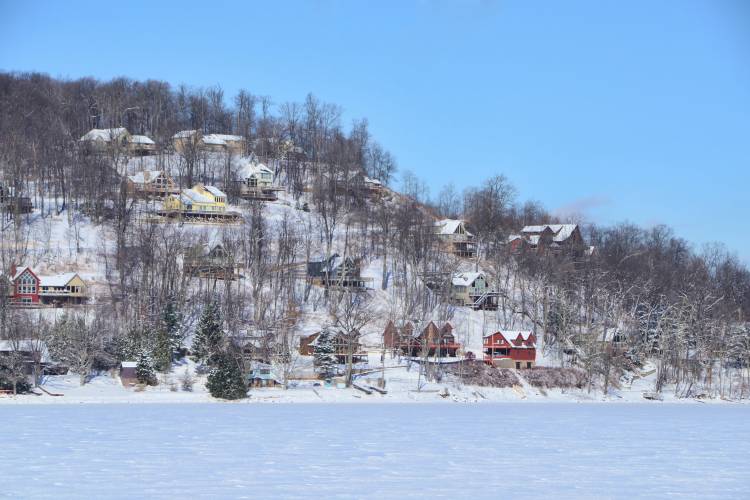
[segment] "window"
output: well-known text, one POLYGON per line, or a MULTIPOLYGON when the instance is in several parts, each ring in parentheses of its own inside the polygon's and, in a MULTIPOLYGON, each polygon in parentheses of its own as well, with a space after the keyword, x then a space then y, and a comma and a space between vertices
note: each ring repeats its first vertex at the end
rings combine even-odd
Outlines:
POLYGON ((527 362, 527 366, 525 367, 529 368, 532 368, 532 364, 531 362, 527 362))
POLYGON ((520 362, 516 362, 516 369, 520 369, 521 368, 521 364, 520 362))

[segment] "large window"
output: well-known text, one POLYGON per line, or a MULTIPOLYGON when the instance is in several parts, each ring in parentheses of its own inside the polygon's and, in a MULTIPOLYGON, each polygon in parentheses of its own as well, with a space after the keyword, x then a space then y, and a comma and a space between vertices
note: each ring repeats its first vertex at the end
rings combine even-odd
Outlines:
POLYGON ((35 294, 37 290, 37 286, 36 281, 30 273, 26 272, 21 277, 19 281, 18 293, 23 294, 35 294))

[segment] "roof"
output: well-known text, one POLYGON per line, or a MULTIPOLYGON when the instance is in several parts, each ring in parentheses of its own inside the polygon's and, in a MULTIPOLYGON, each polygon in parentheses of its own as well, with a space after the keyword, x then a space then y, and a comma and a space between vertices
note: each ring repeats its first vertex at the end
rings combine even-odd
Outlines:
POLYGON ((45 286, 52 287, 63 287, 67 285, 71 280, 77 276, 78 273, 70 272, 68 273, 61 274, 50 276, 39 276, 40 286, 45 287, 45 286))
POLYGON ((239 176, 242 178, 248 178, 259 175, 262 173, 270 174, 273 175, 273 171, 265 165, 261 163, 257 163, 250 159, 245 159, 241 164, 239 172, 239 176))
POLYGON ((124 361, 121 363, 121 367, 124 368, 136 368, 138 363, 134 361, 124 361))
POLYGON ((147 171, 142 171, 128 177, 129 180, 135 184, 147 184, 152 182, 163 174, 163 171, 159 170, 145 170, 147 171))
POLYGON ((509 343, 514 347, 524 349, 529 348, 536 348, 535 342, 531 341, 531 337, 534 336, 534 332, 527 330, 508 330, 504 331, 499 331, 484 335, 483 338, 488 338, 493 336, 499 334, 509 343))
POLYGON ((226 145, 227 141, 233 142, 238 141, 243 141, 244 137, 239 135, 219 134, 208 134, 204 135, 202 139, 205 144, 220 145, 226 145))
POLYGON ((205 190, 212 194, 215 197, 222 197, 226 198, 226 194, 222 191, 219 189, 215 187, 210 185, 205 185, 207 186, 203 186, 205 190))
MULTIPOLYGON (((449 235, 450 234, 455 234, 464 223, 464 220, 443 219, 435 222, 435 226, 439 228, 439 234, 449 235)), ((471 234, 463 228, 467 235, 471 234)))
POLYGON ((40 353, 40 363, 47 363, 51 361, 46 343, 40 340, 34 339, 19 339, 17 340, 0 340, 0 352, 24 352, 28 353, 32 352, 36 352, 40 353))
POLYGON ((80 141, 103 141, 108 142, 112 140, 120 137, 124 134, 128 133, 124 127, 117 127, 119 128, 99 129, 92 129, 81 137, 80 141))
POLYGON ((575 224, 551 224, 549 225, 534 225, 526 226, 522 229, 521 233, 541 233, 545 231, 548 227, 552 232, 554 234, 553 239, 554 242, 565 242, 579 226, 575 224))
POLYGON ((452 281, 453 286, 469 286, 473 284, 476 279, 485 275, 479 272, 462 272, 462 273, 453 274, 452 281))
POLYGON ((129 139, 131 143, 141 144, 154 145, 155 145, 155 143, 152 139, 147 136, 143 135, 131 135, 130 139, 129 139))
POLYGON ((364 178, 364 182, 367 184, 371 184, 379 186, 382 185, 381 181, 380 181, 377 179, 372 178, 365 176, 364 178))

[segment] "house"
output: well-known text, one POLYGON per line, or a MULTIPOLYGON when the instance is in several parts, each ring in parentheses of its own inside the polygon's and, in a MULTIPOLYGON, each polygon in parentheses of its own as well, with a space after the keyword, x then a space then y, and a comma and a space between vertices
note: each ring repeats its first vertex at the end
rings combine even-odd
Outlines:
POLYGON ((9 188, 0 185, 0 211, 5 211, 14 214, 22 214, 31 213, 33 210, 33 206, 29 197, 17 195, 9 188))
MULTIPOLYGON (((425 356, 456 357, 462 345, 457 342, 453 332, 453 326, 449 321, 438 327, 434 321, 428 321, 424 327, 416 329, 411 322, 406 322, 399 328, 393 327, 398 334, 395 340, 388 339, 388 343, 394 348, 400 350, 404 355, 414 357, 425 356)), ((384 333, 384 339, 387 335, 391 322, 384 333)))
POLYGON ((533 332, 529 331, 500 331, 483 336, 484 362, 497 367, 522 369, 535 367, 536 349, 536 338, 533 332))
POLYGON ((183 271, 188 275, 195 277, 228 280, 234 280, 239 276, 234 258, 225 249, 222 245, 218 244, 207 251, 206 245, 197 245, 187 249, 183 257, 183 271))
POLYGON ((448 252, 460 257, 472 258, 476 256, 476 245, 474 235, 467 230, 465 221, 461 220, 447 219, 443 219, 434 223, 435 231, 439 239, 444 245, 448 252))
POLYGON ((162 217, 180 217, 203 221, 231 221, 240 219, 240 213, 232 212, 226 210, 227 195, 217 187, 198 184, 192 188, 183 190, 178 194, 171 195, 165 198, 161 211, 157 212, 162 217))
POLYGON ((273 186, 274 172, 264 164, 255 161, 251 159, 243 159, 240 163, 240 167, 238 171, 240 196, 245 199, 265 201, 274 201, 278 199, 276 192, 284 189, 273 186))
MULTIPOLYGON (((333 341, 334 350, 338 363, 343 364, 347 362, 347 355, 351 349, 353 363, 366 362, 368 358, 367 355, 358 339, 359 335, 356 331, 353 335, 348 335, 342 328, 328 327, 335 330, 333 341)), ((300 337, 299 353, 304 356, 310 356, 314 355, 315 348, 321 332, 317 332, 310 335, 300 337)))
POLYGON ((176 151, 182 154, 193 151, 228 152, 239 154, 244 152, 246 142, 244 136, 224 134, 203 134, 198 130, 184 130, 176 133, 173 137, 173 144, 176 151))
POLYGON ((579 253, 584 251, 584 243, 579 226, 576 224, 551 224, 549 225, 534 225, 526 226, 522 229, 520 234, 511 235, 508 239, 508 243, 512 253, 521 253, 530 250, 540 253, 546 252, 559 253, 565 253, 574 252, 579 253))
POLYGON ((480 272, 460 272, 453 275, 451 279, 451 300, 456 304, 464 306, 469 306, 476 310, 480 309, 491 310, 497 310, 497 305, 498 293, 489 287, 485 274, 480 272))
POLYGON ((250 387, 260 388, 263 387, 274 387, 282 384, 281 380, 276 374, 271 364, 259 362, 253 362, 247 376, 247 380, 250 387))
POLYGON ((30 267, 24 267, 14 274, 12 278, 11 297, 11 302, 17 305, 35 305, 39 304, 48 305, 81 304, 86 301, 86 283, 74 272, 50 276, 37 275, 30 267))
POLYGON ((81 137, 79 141, 89 152, 100 153, 116 150, 120 150, 133 155, 145 155, 153 153, 156 149, 156 145, 154 141, 145 135, 131 135, 126 128, 122 127, 117 128, 99 129, 92 129, 81 137))
POLYGON ((393 351, 400 349, 400 347, 411 339, 414 331, 414 324, 410 321, 403 321, 395 322, 391 319, 384 329, 383 338, 384 347, 393 351))
POLYGON ((154 196, 163 197, 179 193, 179 190, 172 178, 162 170, 146 170, 127 177, 127 187, 133 193, 145 196, 154 196))
POLYGON ((33 375, 35 378, 42 374, 44 368, 51 363, 49 352, 46 343, 40 340, 34 339, 18 339, 16 340, 0 340, 0 359, 10 357, 15 355, 19 357, 20 361, 23 365, 23 373, 26 375, 33 375))
POLYGON ((307 267, 307 279, 308 283, 320 285, 327 287, 333 287, 360 290, 367 290, 369 285, 375 280, 370 277, 362 277, 361 272, 360 259, 355 259, 351 257, 341 258, 338 254, 334 254, 329 258, 325 260, 308 262, 307 267))

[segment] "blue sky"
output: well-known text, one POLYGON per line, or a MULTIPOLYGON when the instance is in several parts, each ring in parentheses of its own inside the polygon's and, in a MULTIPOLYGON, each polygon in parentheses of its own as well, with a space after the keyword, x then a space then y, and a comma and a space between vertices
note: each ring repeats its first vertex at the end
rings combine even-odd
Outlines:
POLYGON ((646 226, 664 222, 695 243, 721 240, 750 263, 750 232, 747 228, 750 172, 750 1, 531 1, 243 2, 164 2, 132 1, 116 4, 97 2, 0 1, 0 70, 39 70, 58 77, 151 78, 198 86, 221 85, 230 96, 241 87, 279 102, 302 100, 308 91, 344 107, 346 119, 368 117, 373 135, 396 156, 401 169, 408 169, 427 180, 433 194, 448 183, 460 190, 495 174, 506 174, 517 187, 521 199, 535 199, 554 211, 583 210, 591 221, 607 224, 626 220, 646 226))

